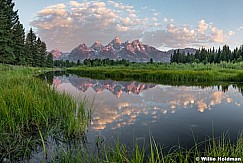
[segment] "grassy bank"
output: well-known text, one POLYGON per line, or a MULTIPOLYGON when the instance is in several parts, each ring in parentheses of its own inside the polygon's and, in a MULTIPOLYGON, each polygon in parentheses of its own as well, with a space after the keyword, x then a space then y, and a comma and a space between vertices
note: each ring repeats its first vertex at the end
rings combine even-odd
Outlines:
MULTIPOLYGON (((57 93, 53 88, 46 83, 34 77, 33 74, 40 73, 39 69, 9 66, 0 64, 0 152, 0 162, 5 160, 12 161, 24 158, 28 160, 31 152, 39 146, 43 147, 44 155, 48 155, 47 151, 45 147, 46 141, 50 135, 61 139, 65 139, 67 144, 71 140, 78 139, 86 134, 86 130, 90 119, 90 112, 85 102, 78 103, 69 96, 57 93)), ((52 152, 54 153, 50 161, 50 155, 48 161, 53 162, 132 162, 136 163, 143 162, 197 162, 195 158, 200 156, 213 157, 234 157, 243 159, 243 139, 241 134, 236 143, 231 141, 225 136, 209 139, 205 142, 195 143, 195 146, 190 149, 186 149, 178 146, 173 147, 168 153, 164 153, 162 148, 151 137, 150 145, 141 148, 135 144, 133 148, 126 147, 125 145, 117 143, 115 147, 111 147, 100 142, 100 149, 99 153, 92 153, 86 150, 79 145, 75 148, 60 149, 52 152)), ((93 68, 81 67, 73 70, 87 69, 83 71, 92 69, 96 71, 100 68, 99 72, 103 74, 103 70, 108 69, 107 72, 113 71, 116 68, 121 72, 125 67, 105 67, 93 68)), ((128 67, 128 70, 132 72, 133 68, 128 67)), ((133 69, 139 71, 138 67, 133 69)))
POLYGON ((165 64, 153 63, 155 64, 137 63, 131 64, 128 66, 106 66, 90 67, 82 66, 75 68, 68 68, 67 72, 79 75, 81 76, 94 77, 102 79, 108 78, 116 80, 137 80, 147 82, 191 82, 211 82, 215 81, 217 82, 221 81, 234 82, 239 82, 243 81, 243 63, 223 63, 217 64, 165 64))
POLYGON ((135 144, 133 148, 129 148, 121 144, 117 143, 115 147, 111 148, 104 145, 98 156, 91 155, 77 148, 69 151, 60 150, 56 159, 51 160, 54 162, 88 162, 105 162, 134 163, 142 163, 146 162, 153 163, 178 163, 215 162, 232 162, 228 160, 222 161, 222 159, 227 159, 232 158, 236 160, 234 162, 242 162, 243 158, 243 138, 240 134, 236 143, 232 143, 227 135, 223 135, 218 138, 209 138, 204 141, 199 143, 195 142, 195 146, 189 149, 184 148, 179 146, 174 146, 168 153, 164 153, 162 148, 156 143, 154 139, 150 138, 150 145, 142 148, 135 144), (209 158, 217 160, 203 160, 209 158))
POLYGON ((86 102, 78 103, 69 96, 64 94, 60 94, 46 83, 34 77, 33 74, 38 71, 38 69, 19 67, 15 67, 7 65, 0 65, 0 107, 1 105, 0 114, 0 161, 4 159, 14 160, 20 157, 28 157, 33 149, 41 143, 43 147, 45 139, 50 135, 61 135, 65 138, 71 138, 85 134, 87 125, 89 122, 90 112, 86 107, 86 102))

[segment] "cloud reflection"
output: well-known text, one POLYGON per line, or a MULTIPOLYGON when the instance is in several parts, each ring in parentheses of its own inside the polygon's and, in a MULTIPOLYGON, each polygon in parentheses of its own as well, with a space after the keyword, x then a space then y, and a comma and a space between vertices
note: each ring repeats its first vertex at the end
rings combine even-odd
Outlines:
MULTIPOLYGON (((129 125, 133 125, 137 122, 145 126, 151 123, 155 123, 159 119, 164 116, 171 114, 176 114, 178 110, 185 109, 196 110, 201 113, 215 108, 219 108, 219 104, 228 104, 232 107, 238 107, 242 104, 242 100, 238 100, 243 96, 237 96, 241 93, 235 93, 236 89, 231 86, 229 87, 227 92, 222 91, 216 87, 208 87, 203 89, 198 87, 186 87, 184 86, 176 87, 142 83, 138 82, 120 82, 109 80, 95 80, 84 78, 79 78, 75 76, 70 76, 68 77, 54 77, 53 84, 58 90, 65 90, 62 87, 64 82, 70 82, 74 88, 75 87, 77 92, 79 92, 90 97, 95 96, 94 106, 95 110, 92 116, 92 129, 97 130, 102 130, 108 127, 114 129, 129 125)), ((75 94, 73 88, 71 93, 75 94)), ((68 90, 64 91, 68 93, 68 90)))

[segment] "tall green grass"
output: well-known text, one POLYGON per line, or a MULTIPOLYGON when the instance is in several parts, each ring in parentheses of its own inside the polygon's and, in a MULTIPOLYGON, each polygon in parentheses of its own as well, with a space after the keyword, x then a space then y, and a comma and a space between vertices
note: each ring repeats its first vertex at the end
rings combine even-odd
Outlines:
MULTIPOLYGON (((45 155, 49 155, 45 147, 45 141, 49 135, 63 136, 67 139, 75 139, 85 134, 90 119, 91 113, 86 102, 77 103, 69 96, 65 94, 59 94, 50 86, 46 83, 32 76, 38 69, 20 67, 16 67, 0 64, 0 154, 0 161, 8 160, 15 161, 23 158, 28 160, 33 150, 38 146, 43 146, 45 155)), ((89 153, 81 148, 69 150, 61 150, 56 153, 56 157, 53 157, 52 162, 135 162, 152 162, 198 162, 194 159, 201 156, 214 157, 220 156, 225 157, 238 157, 243 158, 243 139, 241 134, 236 143, 231 142, 225 135, 220 138, 215 138, 209 139, 204 142, 195 142, 195 146, 190 149, 185 149, 179 146, 173 148, 167 153, 163 153, 163 148, 152 139, 150 141, 150 146, 141 148, 136 144, 131 149, 122 144, 117 143, 115 147, 103 146, 100 155, 89 153)), ((87 73, 93 69, 95 74, 101 74, 102 77, 109 77, 109 72, 113 71, 115 77, 140 77, 139 73, 144 71, 134 68, 134 70, 130 67, 125 71, 126 67, 108 69, 104 68, 91 68, 84 67, 76 70, 80 71, 82 68, 87 73)), ((160 70, 154 69, 145 71, 149 76, 146 78, 157 78, 156 76, 160 70)), ((218 73, 235 75, 234 70, 220 69, 218 73)), ((175 80, 181 80, 183 76, 178 76, 174 76, 175 80)), ((239 79, 241 79, 241 70, 237 70, 239 79)), ((195 77, 198 81, 200 75, 195 77)), ((188 77, 183 77, 183 81, 188 77)), ((203 72, 200 69, 199 74, 203 72)), ((213 74, 212 78, 216 78, 213 74)), ((171 77, 167 77, 169 81, 171 77)), ((173 71, 169 70, 167 73, 173 71)))
POLYGON ((73 138, 85 134, 90 120, 91 112, 87 105, 87 102, 77 102, 70 96, 66 94, 60 94, 53 88, 46 83, 32 76, 35 69, 19 67, 18 68, 5 65, 0 65, 0 107, 1 105, 0 114, 0 161, 4 158, 16 159, 22 156, 26 157, 30 155, 31 151, 44 139, 39 133, 43 133, 43 135, 47 137, 47 133, 55 134, 55 133, 63 136, 66 138, 73 138))
POLYGON ((215 158, 220 157, 224 157, 239 158, 243 159, 243 140, 242 133, 238 138, 236 143, 231 142, 230 138, 224 133, 221 137, 215 138, 209 138, 202 142, 195 142, 195 144, 192 148, 188 149, 182 147, 178 145, 171 148, 168 152, 164 152, 162 147, 152 138, 150 140, 150 145, 148 146, 139 147, 136 143, 132 149, 118 142, 116 144, 114 147, 106 146, 104 145, 101 155, 91 154, 78 148, 74 151, 70 151, 60 150, 57 157, 52 160, 54 162, 80 162, 84 163, 93 162, 104 162, 129 163, 142 163, 146 162, 151 163, 190 163, 203 162, 200 157, 213 157, 215 158))
POLYGON ((69 73, 76 74, 80 76, 93 77, 103 79, 108 78, 116 80, 133 80, 135 79, 140 81, 149 82, 164 82, 168 81, 173 82, 201 82, 224 81, 230 81, 239 82, 243 81, 243 62, 235 63, 220 62, 222 63, 208 64, 197 63, 187 64, 165 63, 155 63, 151 64, 147 63, 132 63, 128 66, 104 66, 90 67, 82 66, 74 68, 68 68, 67 71, 69 73))
POLYGON ((238 82, 242 81, 243 77, 243 71, 241 70, 229 70, 225 69, 207 70, 200 70, 202 71, 193 70, 187 69, 189 70, 166 70, 168 69, 163 70, 157 69, 134 69, 130 67, 109 67, 111 68, 105 67, 82 67, 78 68, 72 68, 67 70, 68 73, 79 75, 79 76, 92 77, 103 79, 109 78, 115 80, 137 80, 147 82, 164 82, 168 81, 175 82, 201 82, 224 81, 231 81, 238 82))

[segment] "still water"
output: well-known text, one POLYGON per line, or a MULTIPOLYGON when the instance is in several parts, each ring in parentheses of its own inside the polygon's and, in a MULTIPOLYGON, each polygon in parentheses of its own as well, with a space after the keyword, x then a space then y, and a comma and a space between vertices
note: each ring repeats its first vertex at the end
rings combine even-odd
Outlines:
POLYGON ((123 81, 103 80, 99 80, 79 77, 75 75, 65 75, 61 76, 53 76, 52 84, 59 92, 65 92, 71 95, 75 98, 82 100, 85 96, 91 103, 94 98, 92 119, 87 136, 87 143, 90 148, 94 148, 95 144, 95 137, 98 135, 104 137, 106 144, 111 144, 118 140, 123 144, 131 146, 136 142, 147 144, 151 135, 157 143, 163 145, 164 149, 168 149, 175 145, 180 145, 186 147, 190 147, 194 145, 195 141, 202 141, 209 137, 217 137, 227 132, 233 140, 235 139, 243 128, 243 98, 241 93, 237 87, 231 84, 226 89, 221 86, 200 87, 196 86, 174 86, 149 83, 144 83, 133 81, 128 82, 123 81))

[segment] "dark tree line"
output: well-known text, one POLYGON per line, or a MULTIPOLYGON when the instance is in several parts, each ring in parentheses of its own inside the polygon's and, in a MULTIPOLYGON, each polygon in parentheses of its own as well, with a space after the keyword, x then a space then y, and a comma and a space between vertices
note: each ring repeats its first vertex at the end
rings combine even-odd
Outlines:
POLYGON ((52 54, 47 54, 46 44, 40 38, 36 36, 31 28, 29 32, 25 38, 25 30, 19 20, 18 11, 14 11, 15 4, 10 0, 0 0, 0 63, 4 63, 11 64, 28 66, 39 67, 53 67, 52 54))
POLYGON ((223 47, 216 50, 215 48, 209 49, 202 48, 198 50, 197 50, 195 54, 190 54, 180 53, 178 49, 177 51, 175 50, 173 54, 172 56, 171 54, 171 62, 182 63, 194 63, 192 62, 201 63, 220 63, 221 61, 232 62, 239 62, 243 61, 243 45, 239 48, 235 48, 235 49, 231 51, 227 45, 224 45, 223 47))
POLYGON ((85 59, 83 62, 84 65, 92 67, 99 66, 110 66, 121 65, 128 66, 130 64, 129 60, 121 59, 123 60, 115 60, 117 61, 107 58, 105 59, 85 59))
POLYGON ((73 62, 71 62, 68 60, 54 60, 54 65, 55 67, 64 68, 77 66, 81 65, 80 60, 77 61, 77 63, 73 62))

